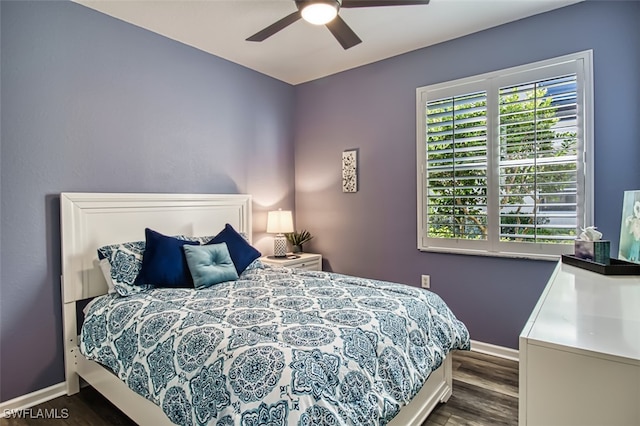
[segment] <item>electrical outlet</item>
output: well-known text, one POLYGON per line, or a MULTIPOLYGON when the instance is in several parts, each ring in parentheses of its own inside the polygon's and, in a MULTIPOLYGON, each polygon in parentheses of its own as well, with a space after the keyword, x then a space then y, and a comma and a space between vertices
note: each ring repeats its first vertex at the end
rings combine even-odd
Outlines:
POLYGON ((430 288, 430 275, 422 275, 421 278, 421 284, 422 288, 426 288, 426 289, 430 288))

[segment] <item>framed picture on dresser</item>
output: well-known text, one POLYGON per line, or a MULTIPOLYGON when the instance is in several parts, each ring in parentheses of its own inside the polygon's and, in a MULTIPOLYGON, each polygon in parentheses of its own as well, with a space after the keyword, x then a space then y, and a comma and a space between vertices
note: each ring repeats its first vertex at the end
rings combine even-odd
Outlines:
POLYGON ((624 193, 619 250, 618 257, 623 260, 636 263, 640 263, 640 190, 626 191, 624 193))

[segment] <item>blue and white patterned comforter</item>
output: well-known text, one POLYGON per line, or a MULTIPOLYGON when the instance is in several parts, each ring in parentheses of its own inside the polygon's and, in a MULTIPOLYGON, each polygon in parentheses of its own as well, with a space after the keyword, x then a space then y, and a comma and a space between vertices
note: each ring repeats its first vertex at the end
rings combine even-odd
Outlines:
POLYGON ((244 271, 239 280, 223 283, 204 290, 182 289, 155 289, 127 297, 107 295, 95 299, 89 306, 81 334, 81 351, 88 358, 107 366, 134 391, 160 406, 172 422, 183 425, 385 425, 420 389, 432 370, 437 369, 450 349, 469 349, 469 332, 436 294, 409 286, 330 273, 263 266, 244 271))

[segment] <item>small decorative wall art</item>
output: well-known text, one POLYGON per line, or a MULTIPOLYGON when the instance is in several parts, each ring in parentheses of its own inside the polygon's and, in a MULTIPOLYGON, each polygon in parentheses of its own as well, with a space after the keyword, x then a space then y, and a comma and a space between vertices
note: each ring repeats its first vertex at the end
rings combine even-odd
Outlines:
POLYGON ((623 260, 636 263, 640 263, 640 190, 634 191, 625 191, 624 195, 621 228, 621 232, 619 246, 619 253, 618 257, 623 260))
POLYGON ((342 184, 343 192, 348 193, 354 193, 358 191, 358 169, 357 171, 358 163, 358 149, 344 150, 342 156, 342 184))

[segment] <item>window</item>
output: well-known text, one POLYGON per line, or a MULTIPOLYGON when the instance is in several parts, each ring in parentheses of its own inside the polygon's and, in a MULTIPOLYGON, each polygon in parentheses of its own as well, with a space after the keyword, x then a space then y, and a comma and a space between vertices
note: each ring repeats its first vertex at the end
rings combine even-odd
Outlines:
POLYGON ((418 248, 422 250, 444 251, 501 256, 518 256, 556 259, 558 254, 571 252, 579 228, 591 224, 592 206, 591 159, 586 155, 592 151, 592 91, 591 52, 587 51, 533 64, 417 89, 418 138, 418 248))

